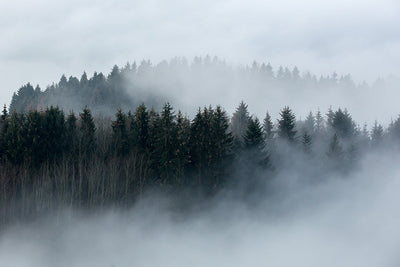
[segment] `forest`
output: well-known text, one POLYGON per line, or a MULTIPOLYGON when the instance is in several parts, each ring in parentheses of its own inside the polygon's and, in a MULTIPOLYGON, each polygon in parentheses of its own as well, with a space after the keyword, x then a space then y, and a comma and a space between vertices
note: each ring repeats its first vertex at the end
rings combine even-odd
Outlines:
POLYGON ((72 112, 67 115, 60 109, 52 106, 42 111, 32 110, 27 113, 9 112, 4 107, 0 123, 0 169, 1 211, 3 220, 32 217, 50 210, 62 207, 71 207, 81 209, 92 209, 111 206, 129 207, 147 190, 160 190, 174 195, 190 191, 202 196, 211 196, 236 184, 244 196, 256 193, 257 183, 266 183, 287 166, 302 164, 305 170, 320 173, 322 178, 325 172, 350 173, 357 165, 358 159, 368 151, 377 150, 397 144, 400 137, 400 119, 395 120, 386 130, 376 122, 370 131, 358 127, 346 110, 328 110, 326 115, 310 113, 304 121, 297 120, 293 111, 288 106, 282 109, 278 120, 274 124, 268 112, 262 121, 250 115, 246 104, 242 101, 230 119, 221 106, 199 108, 195 117, 191 121, 167 102, 159 113, 142 104, 133 112, 125 113, 118 109, 113 119, 105 117, 93 117, 89 108, 84 108, 78 115, 72 112))
MULTIPOLYGON (((121 70, 116 65, 106 79, 101 72, 88 79, 85 73, 80 80, 71 76, 68 81, 63 75, 58 84, 51 86, 44 91, 27 84, 14 93, 9 110, 5 104, 0 120, 0 217, 3 224, 19 219, 34 218, 51 211, 66 208, 93 210, 111 207, 130 207, 147 192, 155 191, 196 200, 212 197, 223 192, 234 191, 244 198, 258 194, 267 194, 268 183, 277 177, 280 172, 294 166, 300 166, 304 177, 320 177, 318 181, 304 181, 320 183, 332 173, 348 174, 355 170, 360 159, 369 152, 384 149, 397 149, 400 139, 400 117, 385 128, 376 121, 370 130, 365 124, 362 128, 352 118, 351 114, 345 109, 310 112, 304 120, 296 118, 295 112, 288 106, 282 107, 278 118, 274 122, 267 110, 263 119, 251 114, 247 104, 242 100, 231 117, 220 105, 199 107, 192 119, 167 102, 158 109, 159 98, 136 104, 128 96, 123 86, 126 73, 139 76, 140 70, 128 65, 121 70), (81 97, 81 103, 88 103, 79 111, 70 100, 60 102, 68 95, 81 97), (114 115, 108 115, 114 107, 114 115)), ((295 75, 292 71, 281 69, 276 77, 267 70, 271 68, 264 64, 259 67, 255 64, 253 70, 262 71, 272 79, 288 84, 295 75)), ((343 77, 341 81, 329 77, 321 80, 313 79, 316 85, 329 81, 339 86, 350 81, 343 77)), ((250 68, 244 72, 252 73, 250 68)))

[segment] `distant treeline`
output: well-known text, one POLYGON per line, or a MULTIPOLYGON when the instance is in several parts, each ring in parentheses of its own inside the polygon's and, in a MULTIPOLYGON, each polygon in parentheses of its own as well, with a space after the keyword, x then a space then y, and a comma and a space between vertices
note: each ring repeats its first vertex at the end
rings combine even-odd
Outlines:
POLYGON ((203 195, 213 194, 235 183, 240 183, 243 188, 271 179, 283 169, 300 165, 304 168, 319 168, 323 173, 332 171, 347 172, 356 166, 358 159, 369 150, 400 144, 400 119, 395 120, 386 130, 376 122, 370 132, 366 127, 359 129, 346 110, 329 110, 326 115, 310 113, 304 121, 296 121, 295 115, 289 107, 282 108, 278 122, 273 123, 269 114, 261 121, 254 116, 250 116, 246 104, 241 102, 231 119, 220 106, 199 108, 195 117, 191 121, 180 112, 175 112, 170 104, 165 104, 159 113, 142 104, 133 112, 124 113, 120 109, 113 119, 92 116, 91 111, 86 107, 78 114, 71 113, 67 115, 57 107, 50 107, 42 111, 33 110, 26 113, 13 112, 9 115, 5 106, 0 119, 0 217, 5 221, 11 218, 24 218, 59 207, 96 208, 112 205, 129 206, 146 190, 157 189, 172 193, 182 192, 188 189, 203 195))
POLYGON ((297 91, 301 88, 314 89, 318 90, 329 87, 350 89, 356 86, 349 75, 341 76, 335 73, 330 75, 317 77, 309 72, 301 73, 297 67, 290 69, 282 66, 275 70, 268 64, 255 62, 250 66, 239 68, 233 68, 217 58, 205 57, 206 58, 197 57, 190 63, 184 58, 175 58, 169 61, 163 61, 155 65, 148 61, 142 61, 138 66, 135 62, 132 64, 128 63, 122 68, 115 65, 108 75, 95 72, 91 78, 84 72, 80 78, 62 75, 60 82, 47 86, 43 91, 38 85, 34 87, 29 83, 23 86, 13 94, 10 107, 10 114, 14 111, 26 113, 34 109, 40 110, 50 106, 57 106, 66 111, 73 110, 77 111, 82 110, 86 105, 92 112, 112 115, 119 108, 125 111, 137 107, 142 103, 159 110, 165 102, 171 101, 171 97, 187 87, 199 87, 204 89, 212 84, 217 87, 224 86, 229 88, 235 85, 247 87, 255 81, 267 90, 274 88, 281 88, 292 89, 297 91), (237 81, 232 84, 232 80, 237 81))

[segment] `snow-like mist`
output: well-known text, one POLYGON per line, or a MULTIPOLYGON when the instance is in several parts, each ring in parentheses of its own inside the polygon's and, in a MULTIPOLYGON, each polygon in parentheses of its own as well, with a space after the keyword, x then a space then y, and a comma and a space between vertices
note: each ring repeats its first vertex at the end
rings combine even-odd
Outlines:
POLYGON ((183 212, 176 209, 172 201, 164 197, 156 198, 152 195, 128 212, 107 210, 97 215, 84 215, 69 211, 57 216, 50 216, 31 224, 15 226, 3 232, 0 238, 0 266, 40 267, 47 266, 116 266, 281 266, 399 266, 398 247, 400 243, 399 215, 398 211, 400 180, 399 156, 386 154, 370 155, 363 159, 359 169, 348 175, 327 174, 322 177, 301 177, 304 171, 296 168, 281 173, 269 186, 279 193, 259 195, 250 203, 229 197, 226 192, 209 203, 190 211, 183 212))

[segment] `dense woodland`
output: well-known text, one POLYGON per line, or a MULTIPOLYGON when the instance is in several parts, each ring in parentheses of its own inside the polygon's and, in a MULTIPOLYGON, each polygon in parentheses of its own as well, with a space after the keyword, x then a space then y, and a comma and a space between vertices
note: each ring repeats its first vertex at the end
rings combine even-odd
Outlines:
MULTIPOLYGON (((160 66, 152 67, 147 61, 138 68, 128 64, 123 70, 115 66, 107 78, 100 73, 88 79, 85 73, 81 79, 62 77, 59 83, 43 91, 28 84, 14 94, 9 110, 5 105, 0 120, 0 223, 6 223, 14 219, 31 218, 46 212, 67 207, 90 210, 105 208, 110 206, 129 207, 146 192, 154 190, 175 195, 184 194, 205 197, 235 188, 243 196, 254 194, 265 187, 283 171, 293 169, 307 177, 318 177, 322 181, 330 173, 346 174, 355 169, 361 157, 371 150, 378 151, 384 148, 396 149, 400 143, 400 116, 385 129, 376 121, 372 128, 358 126, 346 109, 310 112, 304 120, 297 120, 295 114, 289 107, 282 107, 279 118, 273 120, 267 111, 264 119, 249 115, 248 106, 242 101, 230 117, 221 106, 206 106, 198 109, 193 119, 176 110, 168 102, 156 110, 157 101, 150 100, 150 104, 135 104, 126 94, 123 80, 129 75, 140 76, 144 64, 155 73, 160 66), (81 98, 81 103, 89 104, 78 111, 74 106, 64 106, 72 99, 67 96, 81 98), (111 116, 93 112, 91 107, 98 111, 107 107, 115 113, 111 116), (67 100, 61 103, 65 96, 67 100)), ((276 76, 268 65, 259 65, 255 63, 253 67, 244 69, 243 73, 254 75, 265 75, 276 82, 288 83, 296 77, 297 70, 280 69, 276 76)), ((302 82, 345 84, 353 83, 347 78, 330 77, 318 79, 305 76, 298 79, 302 82)), ((208 64, 222 64, 217 61, 206 63, 199 61, 197 66, 208 64)), ((197 65, 189 66, 181 63, 185 68, 192 69, 197 65)))
POLYGON ((400 139, 400 119, 395 120, 387 129, 376 123, 371 130, 359 129, 346 110, 329 110, 326 115, 310 113, 304 121, 296 121, 294 112, 287 106, 282 109, 278 120, 274 123, 268 113, 262 121, 249 114, 247 105, 241 102, 231 119, 220 106, 199 108, 195 117, 191 120, 174 110, 167 102, 159 113, 141 104, 134 112, 124 113, 119 109, 114 118, 93 117, 89 109, 85 108, 78 114, 70 113, 66 115, 58 107, 50 107, 42 111, 33 110, 27 113, 8 113, 5 106, 0 121, 0 173, 1 211, 3 220, 12 217, 23 218, 60 207, 73 207, 87 209, 111 206, 129 206, 147 190, 155 189, 175 194, 189 189, 201 195, 211 195, 239 183, 244 192, 259 182, 266 182, 286 167, 301 164, 304 170, 311 169, 322 172, 349 172, 356 166, 359 158, 367 151, 388 146, 400 139))

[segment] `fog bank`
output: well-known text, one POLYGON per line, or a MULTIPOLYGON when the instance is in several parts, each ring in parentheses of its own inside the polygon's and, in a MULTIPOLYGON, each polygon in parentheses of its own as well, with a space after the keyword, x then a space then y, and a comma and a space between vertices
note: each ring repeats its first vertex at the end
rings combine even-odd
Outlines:
POLYGON ((151 195, 128 212, 107 211, 97 215, 85 215, 69 211, 57 216, 50 216, 34 223, 11 227, 0 236, 0 266, 61 266, 145 266, 343 266, 395 266, 399 265, 398 247, 400 243, 400 231, 398 227, 400 219, 397 206, 399 202, 400 168, 397 164, 399 156, 387 155, 370 155, 361 161, 360 169, 347 176, 327 175, 320 182, 318 177, 311 177, 312 183, 303 183, 305 177, 299 177, 300 170, 288 170, 282 173, 270 184, 278 194, 270 195, 266 194, 258 198, 255 205, 233 199, 222 193, 208 207, 183 214, 171 208, 175 205, 165 198, 151 195))

